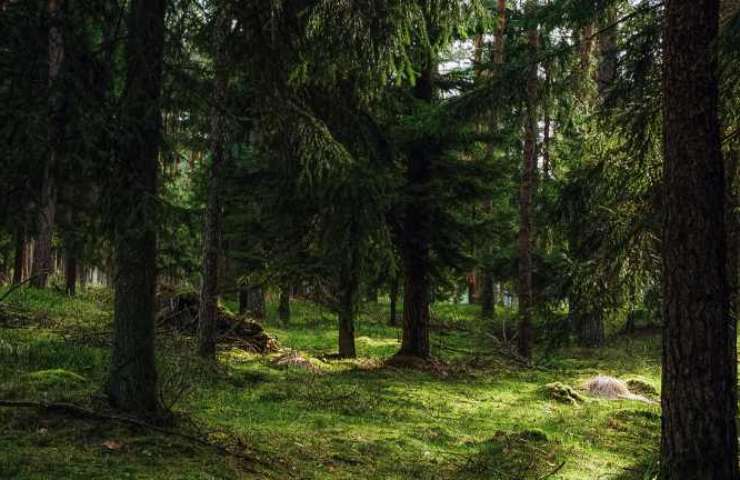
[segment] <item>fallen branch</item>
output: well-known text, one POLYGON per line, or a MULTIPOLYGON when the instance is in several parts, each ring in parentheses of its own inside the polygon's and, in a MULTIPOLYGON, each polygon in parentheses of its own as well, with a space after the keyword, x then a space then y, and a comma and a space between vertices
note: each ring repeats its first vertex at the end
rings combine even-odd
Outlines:
MULTIPOLYGON (((100 412, 69 403, 63 403, 21 400, 17 401, 0 399, 0 407, 13 408, 33 408, 52 413, 68 414, 75 417, 98 420, 111 421, 132 425, 167 435, 178 437, 203 446, 214 449, 221 453, 250 462, 265 465, 261 460, 240 452, 234 451, 226 447, 187 433, 158 426, 139 418, 124 415, 100 412)), ((249 471, 256 473, 252 468, 248 467, 249 471)))
POLYGON ((9 290, 0 298, 0 304, 11 294, 16 290, 25 284, 28 283, 46 273, 47 272, 41 272, 11 286, 9 290))
POLYGON ((507 342, 503 342, 493 334, 486 332, 484 332, 486 336, 492 339, 497 345, 500 350, 514 360, 528 368, 532 368, 533 366, 532 361, 522 356, 516 351, 512 345, 507 342))

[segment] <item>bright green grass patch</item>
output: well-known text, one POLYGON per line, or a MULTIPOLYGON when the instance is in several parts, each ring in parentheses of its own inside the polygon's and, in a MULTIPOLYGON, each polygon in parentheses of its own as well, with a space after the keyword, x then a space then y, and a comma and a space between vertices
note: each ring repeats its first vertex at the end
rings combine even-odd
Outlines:
MULTIPOLYGON (((161 333, 156 341, 163 398, 173 400, 183 394, 173 409, 188 416, 214 439, 244 445, 269 466, 253 465, 258 472, 250 472, 242 462, 177 438, 105 422, 92 422, 24 410, 0 409, 0 478, 36 479, 93 478, 195 479, 288 478, 315 479, 539 479, 553 472, 552 479, 644 479, 653 467, 660 425, 658 405, 639 402, 593 400, 569 406, 551 401, 541 390, 547 383, 558 382, 576 386, 597 373, 637 379, 659 388, 659 343, 654 337, 614 338, 609 346, 599 351, 570 348, 536 353, 541 369, 522 369, 491 353, 493 347, 482 332, 501 328, 500 324, 481 326, 475 306, 446 304, 433 307, 434 329, 432 340, 436 355, 449 364, 449 372, 424 372, 383 367, 383 361, 399 349, 399 330, 387 326, 387 303, 364 305, 356 326, 358 360, 325 361, 320 358, 337 350, 336 318, 325 309, 303 302, 293 302, 290 326, 278 323, 273 302, 269 302, 266 329, 285 346, 310 359, 315 369, 276 365, 279 354, 260 356, 236 350, 220 351, 218 368, 202 363, 193 353, 193 339, 161 333), (113 450, 103 445, 111 439, 122 446, 113 450)), ((100 408, 110 349, 110 296, 98 291, 72 300, 56 293, 27 290, 12 297, 14 306, 37 318, 21 328, 0 328, 0 397, 74 402, 100 408)))

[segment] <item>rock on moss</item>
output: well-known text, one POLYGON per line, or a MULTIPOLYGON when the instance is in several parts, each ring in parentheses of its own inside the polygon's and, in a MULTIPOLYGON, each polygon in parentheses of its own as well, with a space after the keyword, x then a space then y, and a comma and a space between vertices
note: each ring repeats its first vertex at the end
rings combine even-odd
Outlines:
POLYGON ((643 380, 639 379, 628 379, 626 383, 630 391, 637 394, 643 395, 647 397, 658 397, 659 395, 657 389, 648 383, 643 380))

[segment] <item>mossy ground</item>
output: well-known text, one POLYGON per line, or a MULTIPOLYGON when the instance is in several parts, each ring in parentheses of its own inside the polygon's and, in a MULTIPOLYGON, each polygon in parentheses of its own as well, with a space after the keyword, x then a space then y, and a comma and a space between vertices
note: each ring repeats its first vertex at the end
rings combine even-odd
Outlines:
MULTIPOLYGON (((255 466, 180 438, 114 423, 78 419, 26 409, 0 408, 0 479, 229 479, 254 478, 347 479, 599 479, 650 479, 659 440, 659 406, 640 402, 593 400, 570 406, 549 399, 542 387, 555 381, 574 386, 597 373, 639 379, 654 387, 659 387, 659 340, 654 336, 613 337, 607 347, 598 351, 564 348, 538 354, 539 369, 525 369, 494 354, 483 327, 477 319, 477 306, 441 305, 434 307, 435 323, 447 326, 433 331, 434 354, 448 366, 445 372, 402 370, 386 367, 382 363, 398 349, 399 330, 386 326, 386 305, 366 305, 357 324, 357 360, 327 361, 313 360, 336 350, 336 327, 333 315, 315 306, 295 301, 291 326, 279 326, 271 304, 265 328, 284 346, 298 351, 319 366, 321 371, 275 366, 272 356, 263 357, 234 350, 221 352, 219 368, 208 367, 193 356, 191 340, 162 333, 157 339, 163 400, 173 403, 183 426, 195 423, 215 440, 246 448, 263 462, 255 466)), ((100 409, 104 404, 101 391, 109 357, 111 313, 110 292, 90 291, 73 300, 56 293, 21 289, 7 299, 13 309, 25 312, 30 318, 19 324, 0 326, 0 398, 74 402, 100 409)))

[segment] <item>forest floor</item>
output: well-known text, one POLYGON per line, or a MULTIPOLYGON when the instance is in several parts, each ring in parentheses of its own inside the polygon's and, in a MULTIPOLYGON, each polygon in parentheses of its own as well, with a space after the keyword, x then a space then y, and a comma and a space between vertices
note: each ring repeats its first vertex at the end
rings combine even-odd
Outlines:
MULTIPOLYGON (((0 408, 0 479, 240 479, 244 478, 305 479, 499 479, 504 480, 585 479, 653 479, 660 426, 659 406, 638 401, 589 399, 573 404, 553 401, 543 389, 551 381, 575 386, 600 373, 624 379, 637 378, 659 389, 660 343, 656 335, 612 336, 607 347, 599 350, 560 348, 536 352, 536 368, 526 368, 500 354, 477 319, 477 306, 436 305, 432 313, 436 324, 432 345, 443 366, 431 371, 396 369, 383 364, 398 348, 399 330, 385 326, 387 304, 365 306, 357 325, 358 360, 320 360, 336 350, 336 323, 330 312, 306 303, 294 302, 291 326, 279 327, 271 304, 265 328, 287 349, 294 349, 314 367, 278 365, 275 360, 285 352, 262 356, 237 350, 221 350, 219 367, 205 365, 193 355, 192 339, 160 331, 157 342, 162 399, 178 414, 175 428, 231 449, 247 452, 252 462, 181 437, 119 422, 80 418, 28 408, 0 408)), ((98 289, 70 299, 56 292, 21 289, 5 300, 12 312, 23 312, 22 321, 0 320, 0 399, 72 403, 98 411, 106 408, 101 389, 106 376, 111 338, 111 293, 98 289)))

